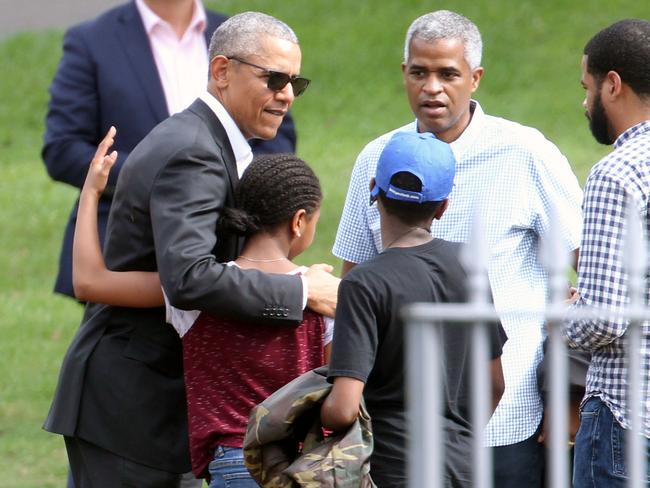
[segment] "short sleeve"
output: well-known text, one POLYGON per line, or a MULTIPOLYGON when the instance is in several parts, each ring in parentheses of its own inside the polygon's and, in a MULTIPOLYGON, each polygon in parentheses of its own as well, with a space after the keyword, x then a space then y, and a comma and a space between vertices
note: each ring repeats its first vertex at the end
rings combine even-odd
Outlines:
POLYGON ((361 263, 371 258, 378 252, 374 244, 373 237, 367 217, 367 212, 369 205, 369 186, 370 180, 374 175, 375 164, 371 164, 374 152, 366 147, 358 157, 352 172, 347 194, 332 253, 343 260, 355 263, 361 263))
POLYGON ((540 133, 535 146, 536 170, 536 189, 534 230, 539 236, 547 233, 551 227, 557 229, 565 244, 567 251, 571 251, 579 247, 582 224, 582 213, 581 209, 583 194, 577 179, 568 161, 555 145, 543 137, 540 133))
POLYGON ((328 379, 342 376, 355 378, 361 381, 366 381, 374 365, 378 344, 378 337, 376 313, 373 299, 369 290, 358 283, 344 279, 339 286, 335 331, 332 346, 332 351, 328 373, 328 379))
POLYGON ((504 345, 508 339, 507 335, 503 327, 500 322, 489 324, 490 357, 490 359, 493 360, 499 358, 502 354, 504 345))
POLYGON ((338 258, 357 264, 368 260, 380 252, 381 246, 379 215, 375 206, 370 207, 370 193, 369 186, 371 179, 375 176, 378 159, 386 144, 397 131, 416 131, 416 123, 411 123, 383 135, 367 144, 358 156, 353 169, 343 210, 332 252, 338 258))

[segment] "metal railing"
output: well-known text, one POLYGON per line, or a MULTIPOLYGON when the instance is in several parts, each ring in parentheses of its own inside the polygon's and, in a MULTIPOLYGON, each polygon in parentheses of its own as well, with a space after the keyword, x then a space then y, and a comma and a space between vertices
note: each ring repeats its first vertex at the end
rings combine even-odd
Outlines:
MULTIPOLYGON (((443 435, 440 411, 442 404, 441 346, 437 322, 456 323, 458 327, 472 327, 472 398, 470 411, 473 421, 473 443, 471 455, 473 470, 473 486, 477 488, 493 488, 491 451, 485 447, 483 432, 490 416, 489 345, 486 324, 500 319, 489 299, 489 286, 486 270, 488 260, 478 218, 462 259, 468 272, 470 299, 469 303, 418 303, 405 307, 402 314, 407 324, 405 342, 407 362, 407 402, 409 425, 408 461, 409 485, 414 488, 435 488, 443 486, 443 435)), ((647 391, 641 370, 650 366, 643 363, 641 352, 642 322, 650 320, 650 308, 646 305, 647 287, 647 245, 637 213, 628 211, 624 258, 628 279, 629 303, 621 310, 611 310, 579 308, 571 311, 571 319, 604 320, 624 319, 630 321, 626 334, 628 338, 628 408, 632 427, 626 432, 630 488, 646 487, 646 440, 643 436, 643 410, 647 391)), ((545 317, 549 343, 547 350, 550 380, 550 389, 546 409, 550 414, 550 431, 547 443, 547 487, 566 488, 571 486, 568 451, 568 383, 569 365, 567 351, 562 334, 562 326, 567 316, 568 307, 566 303, 568 256, 562 248, 559 236, 551 231, 542 242, 542 261, 548 272, 550 296, 548 304, 544 310, 521 309, 514 312, 545 317)))

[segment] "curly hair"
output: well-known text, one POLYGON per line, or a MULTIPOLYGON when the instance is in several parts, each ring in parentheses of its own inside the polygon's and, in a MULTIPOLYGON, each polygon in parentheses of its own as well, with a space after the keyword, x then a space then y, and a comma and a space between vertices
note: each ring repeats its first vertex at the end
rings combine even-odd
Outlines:
POLYGON ((319 208, 322 200, 322 192, 319 180, 307 163, 293 154, 269 154, 256 157, 245 171, 235 193, 235 208, 225 208, 218 224, 219 230, 245 236, 251 235, 289 221, 298 210, 303 209, 310 215, 319 208))
POLYGON ((618 73, 624 83, 628 84, 636 94, 646 98, 650 97, 650 23, 640 19, 627 19, 615 23, 597 33, 585 46, 584 53, 587 57, 587 71, 596 78, 599 85, 610 70, 618 73))

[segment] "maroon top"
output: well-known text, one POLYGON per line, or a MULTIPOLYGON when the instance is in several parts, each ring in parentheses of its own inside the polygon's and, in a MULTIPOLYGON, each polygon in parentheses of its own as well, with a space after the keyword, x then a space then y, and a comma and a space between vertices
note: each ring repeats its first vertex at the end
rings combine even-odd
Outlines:
POLYGON ((192 469, 196 476, 205 477, 215 449, 219 445, 242 448, 249 412, 271 394, 301 374, 322 365, 324 361, 324 321, 322 316, 307 309, 299 326, 295 327, 278 325, 268 326, 224 319, 201 313, 190 329, 182 338, 192 469))

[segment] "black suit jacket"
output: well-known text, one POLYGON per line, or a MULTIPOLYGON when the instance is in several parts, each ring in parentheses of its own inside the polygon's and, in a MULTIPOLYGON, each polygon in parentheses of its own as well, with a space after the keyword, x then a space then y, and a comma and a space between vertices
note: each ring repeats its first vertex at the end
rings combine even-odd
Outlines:
MULTIPOLYGON (((302 319, 302 285, 299 277, 267 274, 220 264, 235 257, 240 249, 237 237, 215 235, 215 227, 222 208, 233 203, 233 190, 238 180, 233 152, 224 130, 216 116, 204 102, 197 100, 186 110, 167 119, 156 127, 133 151, 125 163, 118 180, 108 225, 105 258, 109 269, 159 271, 163 287, 172 304, 182 308, 203 310, 217 315, 238 317, 247 321, 279 321, 278 326, 295 324, 302 319)), ((164 309, 131 309, 89 304, 85 318, 64 359, 56 394, 45 426, 47 430, 69 436, 77 436, 124 457, 157 468, 179 473, 190 471, 186 411, 182 367, 181 341, 172 327, 165 323, 164 309)))
MULTIPOLYGON (((102 243, 105 239, 105 232, 114 186, 123 163, 133 149, 149 131, 168 116, 164 93, 148 38, 135 3, 131 2, 107 12, 95 19, 71 28, 64 37, 63 55, 50 88, 51 97, 46 118, 45 140, 42 155, 49 174, 53 179, 81 188, 91 159, 99 143, 112 124, 118 129, 114 147, 119 153, 118 160, 110 175, 109 185, 99 205, 97 220, 102 243)), ((73 232, 78 208, 76 203, 71 212, 64 234, 55 291, 74 297, 71 277, 73 232)), ((270 141, 253 140, 251 145, 255 154, 282 152, 295 152, 296 136, 292 119, 288 115, 281 126, 277 137, 270 141)), ((214 31, 227 17, 207 10, 206 43, 214 31)))

